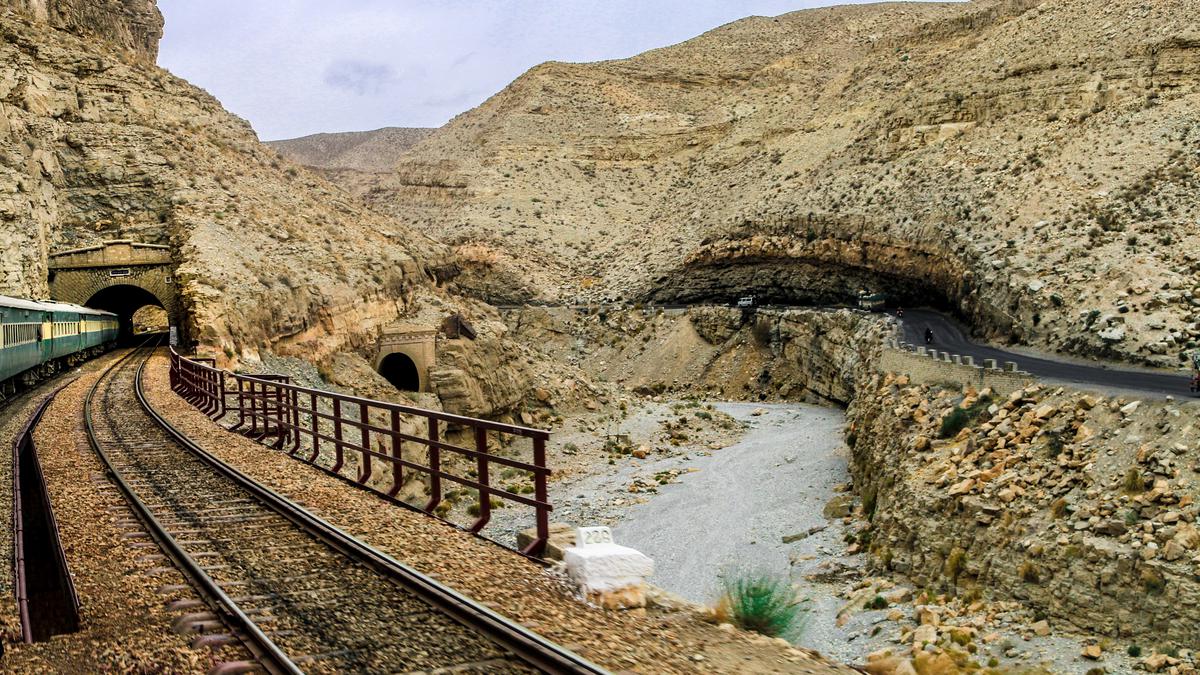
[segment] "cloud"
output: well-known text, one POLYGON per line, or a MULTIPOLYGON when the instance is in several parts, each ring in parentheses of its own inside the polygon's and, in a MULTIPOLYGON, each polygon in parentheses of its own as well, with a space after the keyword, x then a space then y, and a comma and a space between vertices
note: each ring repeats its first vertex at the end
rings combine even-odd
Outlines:
POLYGON ((349 91, 360 96, 372 96, 384 93, 397 79, 394 71, 388 64, 354 60, 342 60, 331 63, 324 73, 324 82, 334 88, 349 91))

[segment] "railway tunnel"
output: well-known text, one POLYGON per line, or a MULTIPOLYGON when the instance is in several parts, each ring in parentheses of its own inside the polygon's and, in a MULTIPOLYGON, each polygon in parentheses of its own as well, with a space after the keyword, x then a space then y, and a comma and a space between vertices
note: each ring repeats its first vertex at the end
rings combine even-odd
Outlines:
POLYGON ((118 284, 102 288, 86 301, 80 304, 96 309, 112 312, 120 318, 122 337, 129 337, 135 334, 135 315, 149 307, 156 307, 166 311, 163 301, 147 289, 131 284, 118 284))
POLYGON ((430 326, 400 323, 387 327, 380 335, 376 346, 374 362, 375 370, 399 390, 411 392, 429 392, 429 373, 435 362, 437 328, 430 326))
POLYGON ((53 253, 49 258, 49 285, 52 299, 112 312, 120 318, 122 338, 127 339, 134 335, 134 316, 148 307, 161 309, 165 313, 168 325, 177 329, 181 343, 186 341, 187 322, 183 305, 179 297, 174 278, 175 265, 169 247, 117 239, 94 246, 53 253))

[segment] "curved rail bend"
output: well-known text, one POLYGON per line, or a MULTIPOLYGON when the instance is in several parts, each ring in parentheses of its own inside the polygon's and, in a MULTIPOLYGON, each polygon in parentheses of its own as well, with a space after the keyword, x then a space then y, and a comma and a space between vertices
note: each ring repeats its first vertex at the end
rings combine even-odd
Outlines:
MULTIPOLYGON (((369 546, 217 459, 164 419, 146 400, 141 383, 143 370, 153 350, 140 347, 112 366, 90 391, 85 407, 90 441, 156 541, 192 579, 231 628, 243 637, 261 664, 271 672, 301 673, 300 662, 319 667, 337 659, 366 671, 393 664, 379 662, 393 645, 407 645, 410 638, 395 633, 397 623, 413 624, 411 638, 425 631, 458 631, 451 654, 486 672, 602 673, 606 671, 369 546), (315 557, 323 562, 312 574, 328 585, 353 577, 353 588, 306 590, 302 600, 284 598, 300 593, 292 586, 263 588, 264 580, 223 582, 213 577, 222 575, 221 565, 203 566, 170 531, 172 522, 184 527, 190 539, 230 539, 246 521, 256 528, 273 528, 269 537, 256 536, 257 541, 234 540, 234 544, 269 545, 283 550, 293 573, 315 557), (160 440, 152 445, 134 443, 135 452, 106 450, 94 423, 92 400, 107 380, 106 401, 122 369, 132 369, 134 356, 142 356, 131 376, 135 412, 148 418, 160 440), (317 625, 329 614, 352 614, 351 628, 358 625, 359 611, 387 617, 393 643, 367 649, 337 649, 350 640, 333 628, 317 625), (257 625, 250 615, 259 616, 263 609, 251 606, 269 594, 278 603, 265 613, 275 619, 292 611, 316 637, 298 642, 327 650, 318 654, 295 653, 280 643, 297 642, 296 634, 257 625), (198 508, 168 486, 143 487, 187 463, 187 491, 203 494, 206 482, 223 485, 223 503, 207 501, 198 508), (154 492, 159 502, 174 503, 177 512, 158 518, 137 491, 154 492), (340 591, 336 613, 313 598, 323 590, 340 591), (221 586, 249 585, 250 599, 232 598, 221 586), (205 531, 203 526, 214 510, 221 512, 220 528, 205 531), (140 470, 135 488, 123 474, 140 470), (154 459, 166 453, 171 454, 169 465, 154 459), (472 650, 491 660, 473 662, 472 650), (333 573, 327 569, 340 565, 346 569, 333 573), (380 596, 376 603, 369 602, 373 592, 380 596)), ((244 562, 239 549, 226 552, 237 569, 244 562)))

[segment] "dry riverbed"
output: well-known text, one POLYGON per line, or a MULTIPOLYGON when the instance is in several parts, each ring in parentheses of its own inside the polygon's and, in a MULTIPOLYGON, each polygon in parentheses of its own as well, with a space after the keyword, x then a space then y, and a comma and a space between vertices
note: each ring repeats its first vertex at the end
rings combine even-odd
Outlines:
MULTIPOLYGON (((840 410, 801 404, 711 403, 688 401, 649 401, 627 405, 621 414, 596 413, 568 419, 556 439, 552 462, 558 475, 550 487, 556 521, 577 525, 611 525, 617 542, 641 550, 656 561, 652 583, 695 604, 711 605, 721 592, 720 574, 733 570, 762 571, 788 576, 808 606, 806 627, 795 643, 842 662, 863 664, 886 653, 907 655, 923 623, 962 626, 965 639, 957 658, 997 672, 1064 673, 1083 675, 1101 666, 1108 673, 1132 672, 1138 660, 1126 656, 1124 644, 1077 634, 1062 626, 1041 626, 1032 614, 1018 605, 920 594, 901 578, 872 576, 854 538, 865 526, 860 507, 849 491, 848 451, 843 442, 844 415, 840 410), (1088 646, 1101 646, 1099 660, 1083 656, 1088 646)), ((525 524, 515 513, 500 511, 494 524, 505 539, 525 524)))

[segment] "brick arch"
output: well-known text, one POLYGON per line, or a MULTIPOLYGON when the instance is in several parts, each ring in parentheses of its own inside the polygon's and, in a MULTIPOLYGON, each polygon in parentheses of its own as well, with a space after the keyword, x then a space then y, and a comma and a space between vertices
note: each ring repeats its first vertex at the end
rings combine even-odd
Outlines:
POLYGON ((53 300, 81 305, 95 306, 119 313, 126 328, 132 327, 132 313, 147 304, 158 304, 166 311, 171 325, 178 328, 182 340, 188 327, 186 316, 174 279, 175 266, 166 247, 117 240, 100 246, 63 252, 49 256, 49 286, 53 300))
POLYGON ((429 373, 435 363, 436 347, 436 329, 427 326, 400 324, 385 329, 380 337, 374 361, 375 370, 389 379, 396 388, 421 392, 429 392, 429 373), (414 378, 417 386, 412 388, 414 378), (410 366, 416 373, 408 370, 410 366))

